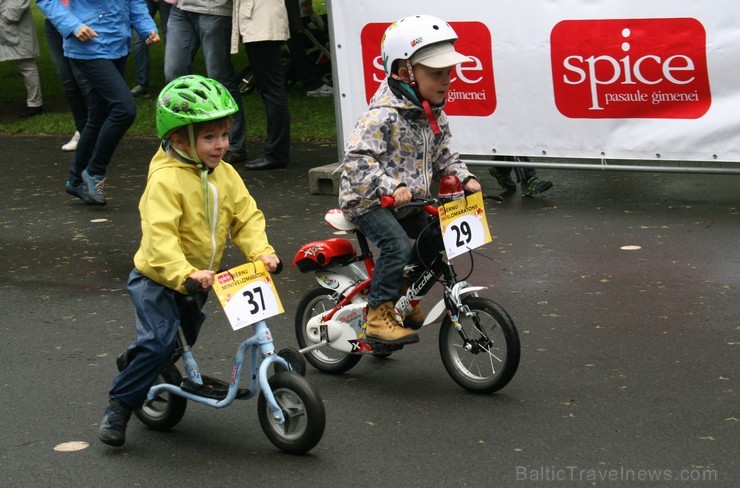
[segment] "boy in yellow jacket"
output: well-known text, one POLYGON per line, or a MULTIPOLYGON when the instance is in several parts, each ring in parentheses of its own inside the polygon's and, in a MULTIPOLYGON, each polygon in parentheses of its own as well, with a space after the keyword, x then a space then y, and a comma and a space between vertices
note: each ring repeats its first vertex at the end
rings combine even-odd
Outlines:
POLYGON ((268 271, 276 271, 279 261, 265 233, 265 220, 238 173, 222 159, 228 149, 232 115, 238 110, 233 97, 219 82, 192 74, 174 80, 163 89, 158 99, 156 112, 158 136, 164 140, 151 161, 146 188, 139 204, 142 227, 142 240, 134 259, 135 268, 129 276, 128 290, 136 310, 137 339, 119 359, 119 371, 109 392, 110 401, 99 430, 100 439, 107 444, 118 447, 125 443, 125 430, 131 411, 142 407, 149 389, 173 357, 176 345, 176 335, 181 319, 175 299, 176 293, 186 293, 185 282, 188 277, 195 280, 205 292, 199 295, 193 316, 182 317, 189 343, 193 344, 204 318, 201 311, 207 292, 213 284, 228 236, 249 261, 262 260, 268 271))

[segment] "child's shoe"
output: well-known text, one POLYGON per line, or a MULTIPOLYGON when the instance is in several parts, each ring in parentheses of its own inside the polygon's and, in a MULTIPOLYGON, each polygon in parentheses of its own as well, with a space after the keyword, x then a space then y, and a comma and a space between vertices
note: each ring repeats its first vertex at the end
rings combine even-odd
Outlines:
POLYGON ((372 307, 368 306, 366 335, 368 340, 383 344, 400 345, 414 343, 419 341, 418 335, 414 332, 403 327, 402 320, 391 301, 387 301, 376 307, 372 307))
POLYGON ((100 425, 99 432, 99 438, 104 443, 112 446, 119 447, 125 445, 125 431, 132 412, 133 411, 116 400, 111 399, 100 425))
POLYGON ((503 188, 508 191, 516 191, 516 184, 512 178, 510 173, 503 173, 496 168, 490 168, 489 172, 497 181, 499 185, 503 188))
POLYGON ((409 314, 404 317, 403 323, 404 327, 416 330, 422 327, 423 323, 424 323, 425 315, 422 309, 421 304, 417 304, 414 308, 409 314))
POLYGON ((522 183, 522 196, 526 197, 535 196, 544 192, 550 189, 554 185, 549 181, 542 180, 536 177, 533 177, 526 181, 522 183))
POLYGON ((84 193, 88 196, 91 201, 90 203, 103 206, 106 205, 106 198, 104 192, 105 176, 90 176, 86 170, 83 170, 82 175, 84 193))

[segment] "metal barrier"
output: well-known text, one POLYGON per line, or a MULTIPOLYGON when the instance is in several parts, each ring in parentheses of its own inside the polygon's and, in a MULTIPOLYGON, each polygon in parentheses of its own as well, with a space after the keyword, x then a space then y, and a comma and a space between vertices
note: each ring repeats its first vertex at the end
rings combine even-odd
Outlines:
POLYGON ((528 161, 502 161, 485 158, 479 158, 467 155, 461 155, 461 160, 468 165, 488 167, 502 166, 507 167, 532 167, 540 169, 568 169, 606 171, 621 171, 667 173, 691 173, 740 175, 740 162, 719 162, 715 163, 700 161, 696 162, 688 161, 667 161, 660 165, 646 165, 644 160, 615 160, 611 162, 607 160, 585 159, 542 158, 533 158, 528 161), (578 163, 572 161, 585 161, 578 163))

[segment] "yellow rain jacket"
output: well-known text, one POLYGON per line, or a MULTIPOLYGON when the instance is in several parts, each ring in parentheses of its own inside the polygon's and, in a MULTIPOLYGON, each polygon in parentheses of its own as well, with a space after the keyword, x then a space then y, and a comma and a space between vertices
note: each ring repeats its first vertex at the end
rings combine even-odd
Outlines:
POLYGON ((184 281, 194 271, 207 269, 218 270, 229 233, 232 241, 249 261, 255 261, 259 255, 275 253, 273 247, 269 244, 265 230, 265 218, 245 186, 241 177, 231 165, 223 161, 208 175, 211 207, 211 229, 207 223, 200 171, 195 165, 182 162, 170 156, 160 147, 150 163, 147 184, 139 204, 142 230, 142 240, 134 259, 135 266, 140 273, 158 283, 185 294, 184 281))

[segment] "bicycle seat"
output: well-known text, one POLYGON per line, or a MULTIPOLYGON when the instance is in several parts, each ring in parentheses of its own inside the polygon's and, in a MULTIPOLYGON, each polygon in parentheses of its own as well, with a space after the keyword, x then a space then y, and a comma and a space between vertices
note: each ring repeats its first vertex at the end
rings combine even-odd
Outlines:
POLYGON ((349 232, 354 232, 357 228, 352 222, 348 220, 340 209, 332 209, 327 212, 325 216, 325 220, 329 226, 337 230, 349 232))

